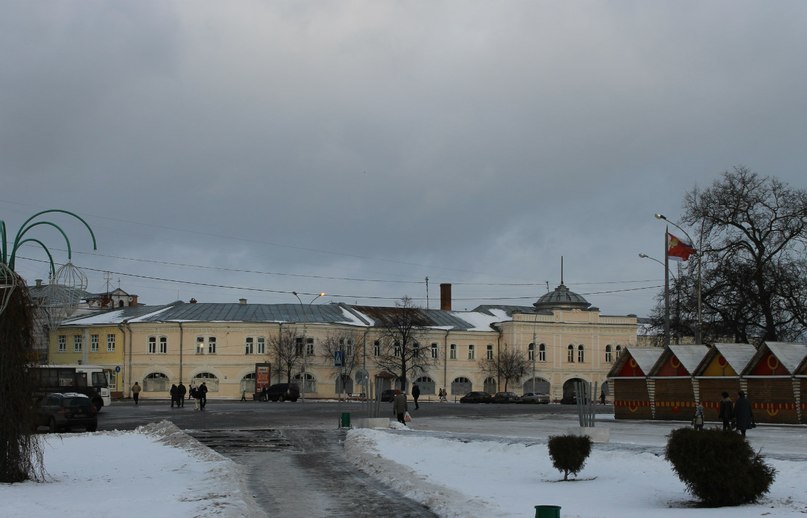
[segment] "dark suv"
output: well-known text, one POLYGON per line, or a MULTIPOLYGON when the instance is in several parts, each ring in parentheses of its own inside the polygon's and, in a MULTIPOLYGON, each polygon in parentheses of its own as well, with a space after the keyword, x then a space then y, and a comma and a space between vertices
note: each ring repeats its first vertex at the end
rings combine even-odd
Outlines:
POLYGON ((297 384, 282 383, 269 386, 266 393, 267 400, 274 401, 289 401, 296 402, 300 396, 299 386, 297 384))
POLYGON ((69 431, 74 428, 82 428, 89 432, 97 431, 97 409, 88 396, 78 393, 66 392, 68 393, 49 393, 40 400, 36 408, 35 425, 37 429, 41 426, 47 426, 50 432, 69 431))

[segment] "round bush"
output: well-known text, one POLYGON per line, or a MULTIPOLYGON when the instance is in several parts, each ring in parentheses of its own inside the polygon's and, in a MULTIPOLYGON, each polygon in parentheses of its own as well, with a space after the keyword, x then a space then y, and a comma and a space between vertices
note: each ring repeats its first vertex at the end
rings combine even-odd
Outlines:
POLYGON ((550 437, 548 443, 549 453, 555 468, 564 473, 564 480, 567 480, 569 473, 576 475, 583 467, 587 458, 591 451, 592 444, 591 439, 587 436, 567 435, 550 437))
POLYGON ((690 492, 704 505, 710 507, 733 506, 754 502, 762 495, 768 491, 774 479, 775 469, 765 464, 760 454, 755 452, 744 438, 733 432, 714 429, 710 430, 697 430, 690 428, 682 428, 671 431, 665 452, 665 457, 672 465, 674 471, 690 492))

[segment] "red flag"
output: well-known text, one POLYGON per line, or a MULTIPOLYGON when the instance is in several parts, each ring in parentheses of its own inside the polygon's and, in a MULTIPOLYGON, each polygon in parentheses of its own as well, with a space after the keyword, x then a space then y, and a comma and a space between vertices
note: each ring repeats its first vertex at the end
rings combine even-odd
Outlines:
POLYGON ((669 259, 680 261, 687 261, 691 254, 696 253, 696 249, 686 240, 679 238, 668 232, 667 233, 667 255, 669 259))

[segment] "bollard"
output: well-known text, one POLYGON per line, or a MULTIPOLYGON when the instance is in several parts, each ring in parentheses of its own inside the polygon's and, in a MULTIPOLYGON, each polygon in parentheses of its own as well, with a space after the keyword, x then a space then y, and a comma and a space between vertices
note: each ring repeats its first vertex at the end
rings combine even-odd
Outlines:
POLYGON ((553 505, 536 505, 535 508, 535 518, 560 518, 560 511, 561 507, 553 505))

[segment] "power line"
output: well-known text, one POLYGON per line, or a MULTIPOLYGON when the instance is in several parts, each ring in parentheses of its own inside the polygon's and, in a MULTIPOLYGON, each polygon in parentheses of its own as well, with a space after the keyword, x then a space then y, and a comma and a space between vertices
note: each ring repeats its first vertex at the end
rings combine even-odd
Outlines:
MULTIPOLYGON (((276 290, 265 288, 248 287, 183 280, 113 271, 88 267, 82 267, 84 270, 118 275, 126 277, 178 284, 233 290, 264 293, 271 293, 288 295, 294 293, 289 290, 276 290)), ((480 297, 454 298, 455 301, 496 301, 519 300, 532 300, 535 296, 496 297, 480 297)), ((365 295, 330 293, 327 295, 332 298, 379 300, 399 300, 401 297, 388 297, 365 295)), ((660 289, 661 285, 644 287, 584 293, 580 295, 595 295, 628 292, 652 289, 660 289)), ((45 263, 45 261, 31 258, 21 257, 17 258, 36 262, 45 263)), ((425 300, 425 297, 410 297, 414 300, 425 300)))

